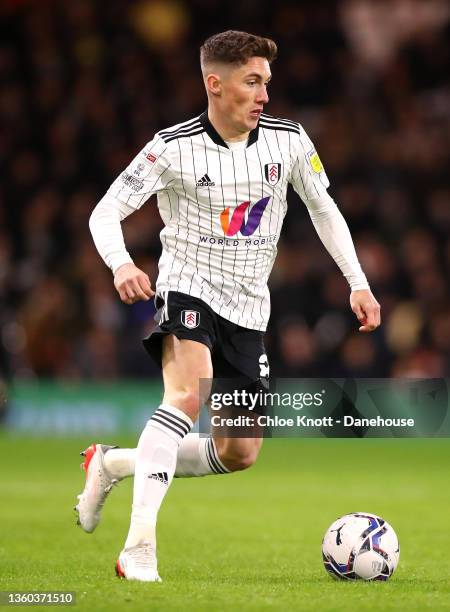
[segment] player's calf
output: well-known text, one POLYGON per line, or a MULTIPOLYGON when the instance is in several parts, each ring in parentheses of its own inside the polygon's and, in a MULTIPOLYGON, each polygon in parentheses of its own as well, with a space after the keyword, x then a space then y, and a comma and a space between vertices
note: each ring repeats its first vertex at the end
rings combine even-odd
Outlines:
POLYGON ((215 438, 215 444, 220 460, 229 471, 239 471, 247 469, 255 463, 259 454, 262 444, 262 438, 215 438))

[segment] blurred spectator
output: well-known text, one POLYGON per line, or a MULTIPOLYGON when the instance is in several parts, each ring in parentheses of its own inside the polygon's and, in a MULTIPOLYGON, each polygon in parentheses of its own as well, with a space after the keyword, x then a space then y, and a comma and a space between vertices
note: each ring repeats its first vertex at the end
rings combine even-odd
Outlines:
POLYGON ((279 339, 280 362, 273 363, 272 369, 272 373, 278 376, 291 377, 306 376, 319 376, 317 342, 316 338, 304 321, 300 318, 292 318, 280 322, 279 339))
POLYGON ((373 372, 377 369, 376 352, 373 338, 367 334, 362 334, 358 335, 352 334, 345 341, 340 352, 342 372, 342 377, 360 377, 365 378, 373 376, 373 372))
MULTIPOLYGON (((0 160, 7 175, 0 188, 0 379, 28 377, 109 379, 122 376, 156 376, 159 369, 146 358, 139 339, 153 326, 153 303, 124 307, 115 292, 111 275, 95 251, 88 229, 89 214, 110 183, 154 133, 204 110, 206 103, 198 62, 199 46, 207 36, 226 28, 243 29, 274 37, 279 44, 279 59, 274 65, 268 112, 301 121, 316 143, 331 181, 330 192, 348 220, 362 265, 382 306, 382 327, 370 337, 358 333, 358 322, 349 309, 349 288, 318 239, 304 206, 290 190, 288 194, 288 212, 271 283, 273 312, 266 340, 274 374, 294 376, 449 376, 450 315, 448 285, 450 266, 450 110, 448 37, 450 10, 444 0, 346 1, 309 4, 288 2, 278 4, 249 0, 226 11, 218 0, 170 0, 109 1, 107 11, 99 0, 2 2, 0 30, 0 160)), ((161 223, 154 200, 124 222, 127 245, 138 263, 156 280, 161 223)))

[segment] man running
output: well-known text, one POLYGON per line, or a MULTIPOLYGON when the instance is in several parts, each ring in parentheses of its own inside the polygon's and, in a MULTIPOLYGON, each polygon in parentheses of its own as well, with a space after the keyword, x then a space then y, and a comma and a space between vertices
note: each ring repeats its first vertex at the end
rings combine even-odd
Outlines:
POLYGON ((165 226, 161 233, 162 252, 156 286, 157 326, 144 343, 149 353, 161 363, 164 386, 164 399, 141 433, 136 450, 93 445, 85 452, 86 485, 77 505, 80 525, 89 533, 98 523, 102 505, 114 482, 134 472, 134 487, 130 529, 115 569, 120 577, 145 581, 160 581, 156 557, 156 516, 174 476, 201 476, 245 469, 255 462, 262 444, 260 435, 246 438, 202 437, 189 433, 210 390, 199 391, 199 379, 238 379, 257 388, 269 370, 263 340, 271 309, 267 283, 277 252, 277 245, 287 208, 286 193, 289 182, 305 204, 318 235, 350 284, 350 305, 360 323, 360 332, 372 332, 380 323, 380 307, 371 292, 357 258, 348 226, 327 190, 329 182, 315 147, 299 123, 262 113, 269 99, 267 90, 277 49, 273 40, 238 31, 228 31, 210 37, 201 48, 200 63, 208 100, 208 111, 185 122, 158 132, 110 187, 91 215, 90 227, 98 251, 114 275, 114 284, 123 302, 130 304, 155 296, 148 275, 135 266, 124 245, 120 222, 143 205, 156 192, 159 211, 165 226))

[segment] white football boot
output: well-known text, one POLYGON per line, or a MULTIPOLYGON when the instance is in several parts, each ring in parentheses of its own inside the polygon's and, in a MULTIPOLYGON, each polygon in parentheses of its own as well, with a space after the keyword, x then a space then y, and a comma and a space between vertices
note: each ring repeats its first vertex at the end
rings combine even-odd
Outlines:
POLYGON ((104 461, 104 456, 107 451, 118 447, 101 444, 91 444, 86 450, 80 453, 85 459, 81 466, 84 469, 86 476, 85 486, 83 492, 78 496, 78 503, 74 508, 78 515, 77 524, 81 526, 83 530, 89 533, 93 532, 100 520, 100 514, 106 498, 113 487, 118 483, 118 479, 112 477, 105 468, 104 461))
POLYGON ((162 582, 157 570, 156 548, 149 542, 144 542, 133 547, 124 549, 120 554, 115 566, 117 577, 129 580, 134 580, 148 582, 162 582))

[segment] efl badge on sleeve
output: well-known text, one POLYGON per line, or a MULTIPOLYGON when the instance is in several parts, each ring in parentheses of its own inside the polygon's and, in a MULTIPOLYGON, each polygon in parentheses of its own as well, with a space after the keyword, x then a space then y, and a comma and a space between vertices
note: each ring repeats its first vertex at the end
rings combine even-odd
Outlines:
POLYGON ((265 173, 265 177, 267 181, 270 185, 275 186, 279 181, 281 174, 281 163, 268 163, 270 164, 265 164, 264 169, 265 173))
POLYGON ((312 168, 316 173, 320 174, 324 169, 322 163, 318 154, 316 150, 314 149, 308 153, 309 160, 312 168))
POLYGON ((184 326, 190 329, 197 328, 200 322, 200 313, 197 311, 187 310, 183 310, 181 314, 181 321, 184 326))
POLYGON ((157 158, 157 156, 152 152, 147 152, 145 156, 146 160, 151 163, 154 164, 157 158))

